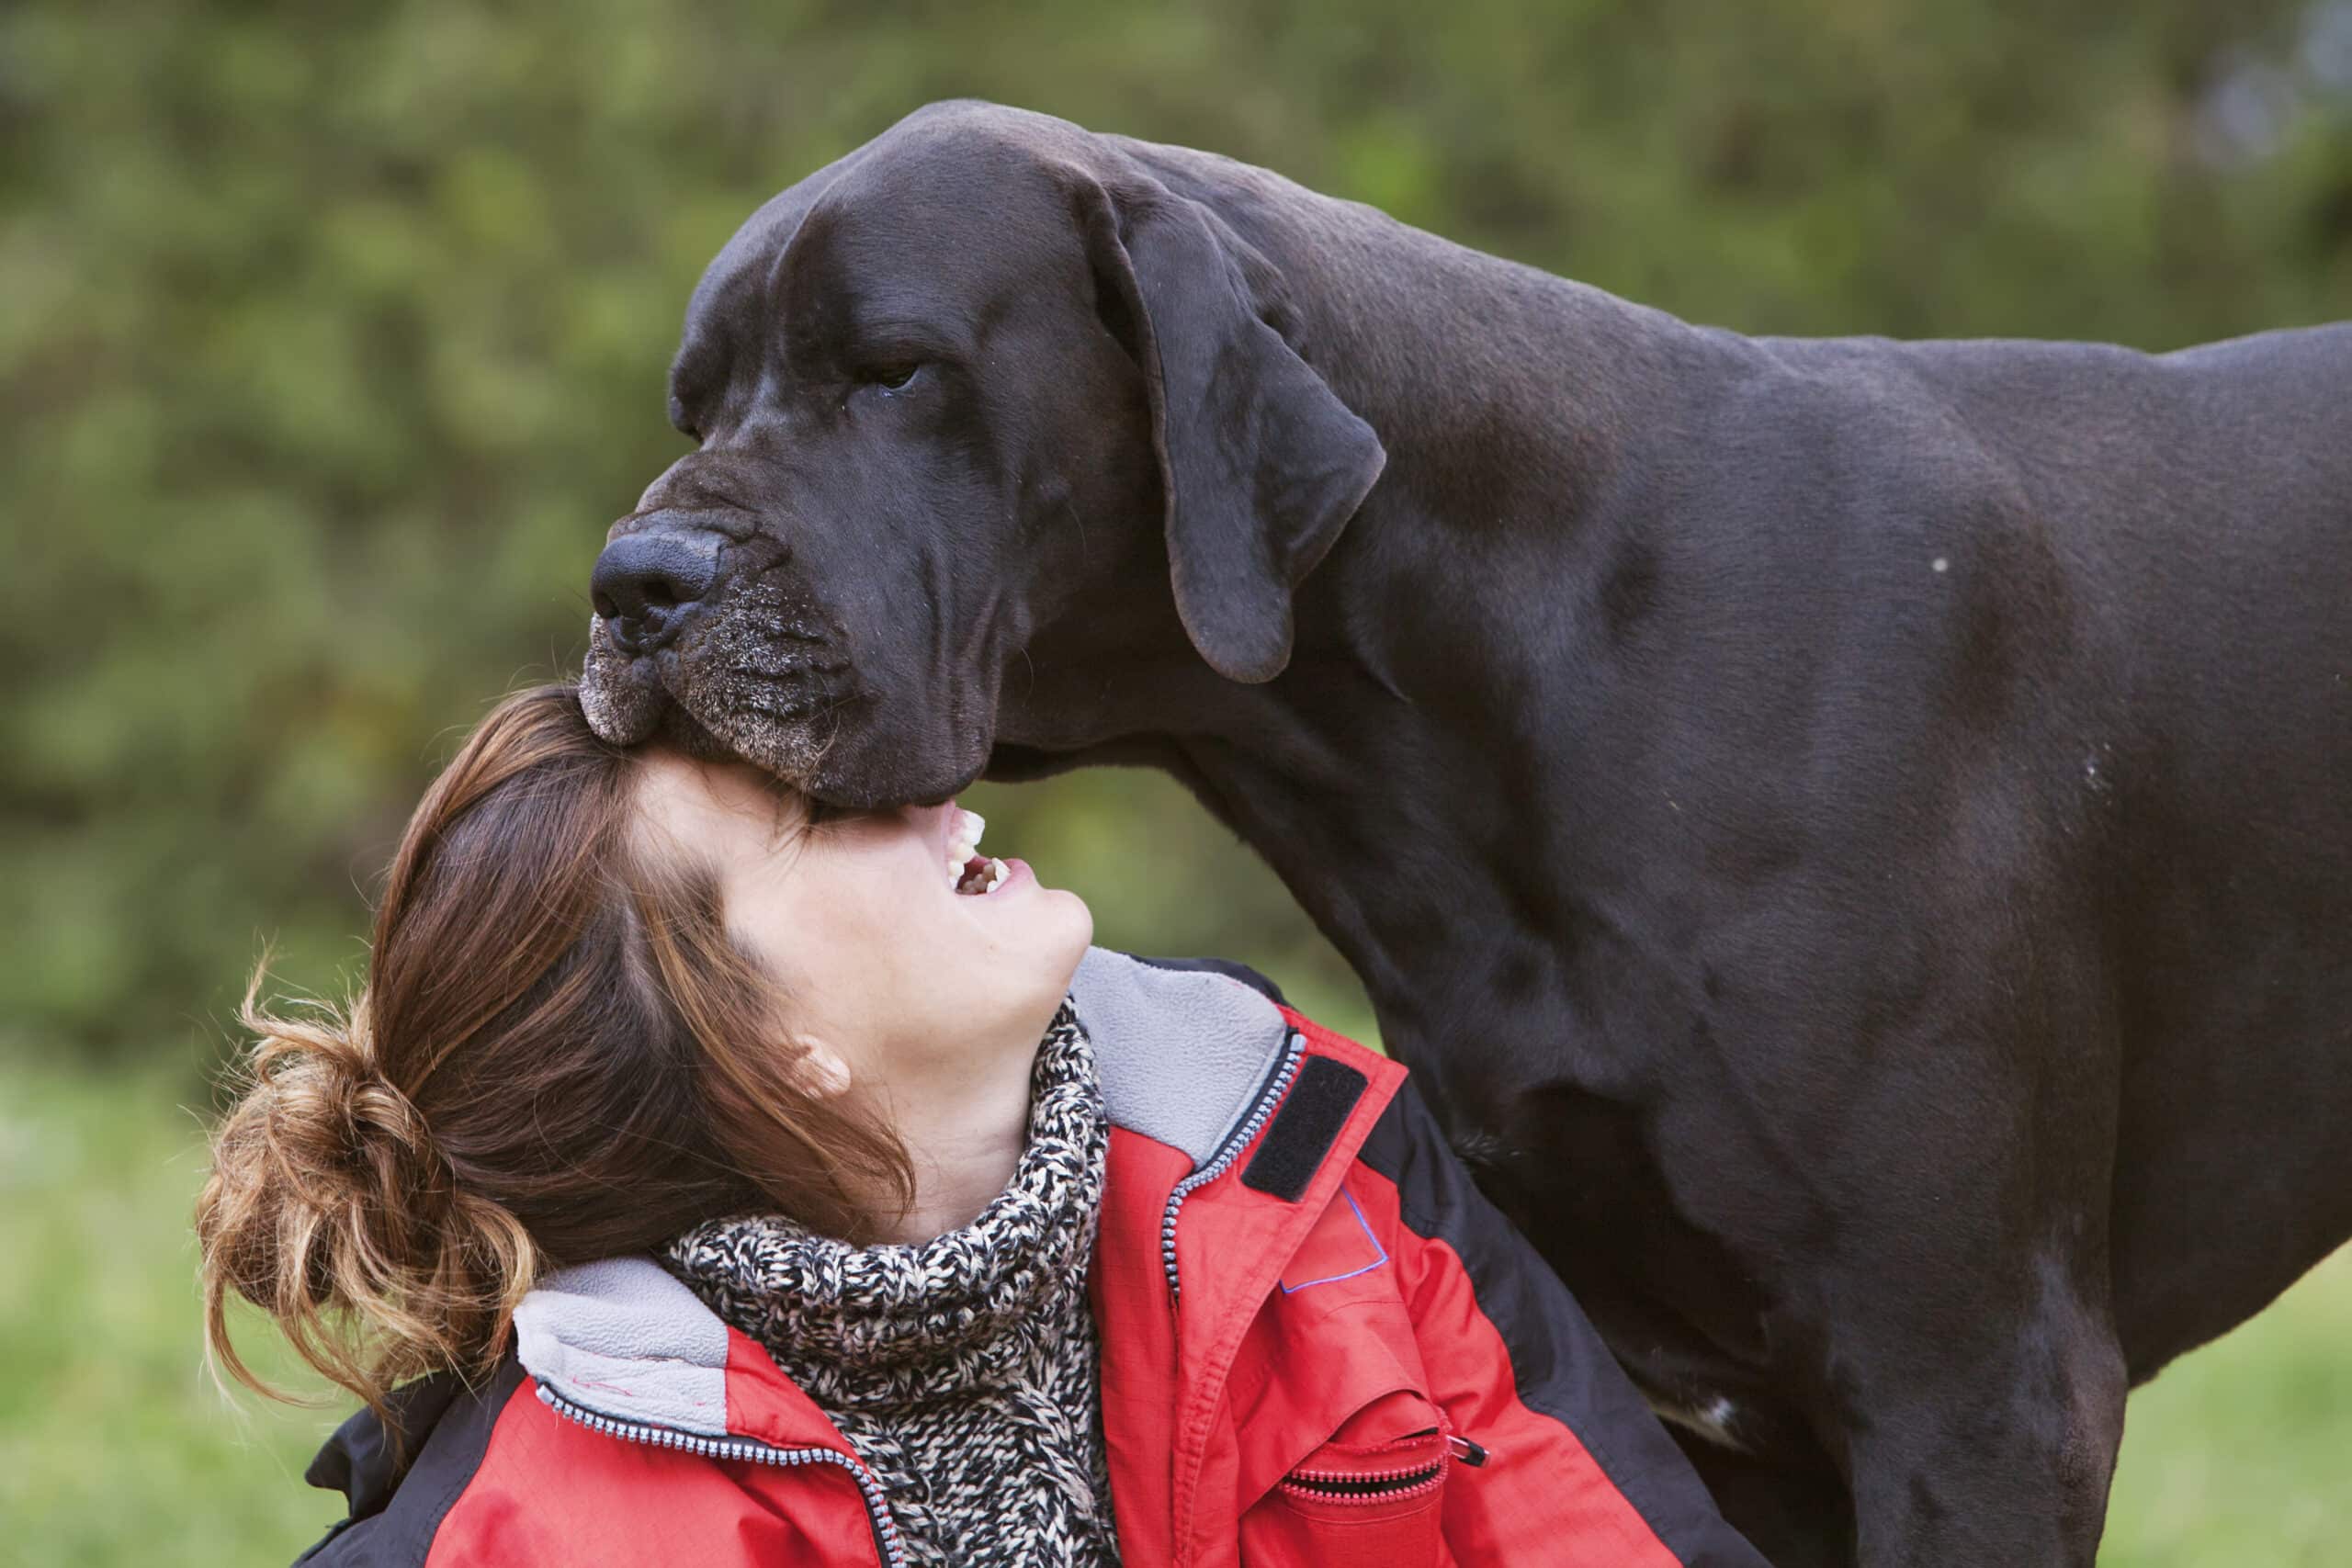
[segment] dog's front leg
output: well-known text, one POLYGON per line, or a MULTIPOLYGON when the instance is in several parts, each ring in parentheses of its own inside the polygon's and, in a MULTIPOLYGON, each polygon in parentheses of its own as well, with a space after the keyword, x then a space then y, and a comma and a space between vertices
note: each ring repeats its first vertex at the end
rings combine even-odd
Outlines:
POLYGON ((2023 1310, 2012 1329, 1992 1334, 1956 1355, 1952 1345, 1905 1344, 1898 1325, 1877 1324, 1869 1356, 1846 1368, 1859 1404, 1848 1440, 1860 1560, 1865 1568, 1977 1564, 2093 1568, 2123 1420, 2127 1383, 2123 1357, 2102 1311, 2080 1300, 2053 1265, 2040 1280, 2017 1280, 2023 1310))

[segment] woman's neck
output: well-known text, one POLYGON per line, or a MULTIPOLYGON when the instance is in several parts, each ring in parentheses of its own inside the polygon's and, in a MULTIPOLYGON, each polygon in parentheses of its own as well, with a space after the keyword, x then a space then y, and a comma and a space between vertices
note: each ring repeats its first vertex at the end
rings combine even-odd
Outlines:
POLYGON ((890 1244, 920 1244, 970 1224, 1007 1186, 1027 1141, 1035 1057, 1045 1026, 1041 1022, 1020 1047, 977 1042, 935 1075, 892 1084, 888 1115, 914 1163, 914 1200, 903 1215, 883 1225, 878 1239, 890 1244))

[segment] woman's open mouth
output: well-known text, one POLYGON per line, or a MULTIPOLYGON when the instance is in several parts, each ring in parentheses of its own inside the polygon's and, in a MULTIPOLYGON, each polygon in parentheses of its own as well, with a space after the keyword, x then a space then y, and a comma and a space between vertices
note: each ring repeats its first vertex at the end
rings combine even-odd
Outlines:
POLYGON ((963 896, 983 897, 993 893, 1005 883, 1012 872, 1003 861, 976 852, 986 821, 978 814, 958 807, 944 865, 954 892, 963 896))

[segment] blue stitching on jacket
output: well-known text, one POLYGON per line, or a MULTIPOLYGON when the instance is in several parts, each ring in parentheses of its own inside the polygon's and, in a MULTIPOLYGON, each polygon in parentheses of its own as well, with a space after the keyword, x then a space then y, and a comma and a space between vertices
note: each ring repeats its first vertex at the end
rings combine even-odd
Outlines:
POLYGON ((1373 1261, 1348 1272, 1308 1280, 1295 1286, 1277 1281, 1283 1294, 1291 1294, 1318 1285, 1332 1283, 1358 1277, 1379 1268, 1390 1261, 1390 1258, 1371 1229, 1353 1196, 1342 1186, 1341 1192, 1363 1233, 1378 1255, 1373 1261))

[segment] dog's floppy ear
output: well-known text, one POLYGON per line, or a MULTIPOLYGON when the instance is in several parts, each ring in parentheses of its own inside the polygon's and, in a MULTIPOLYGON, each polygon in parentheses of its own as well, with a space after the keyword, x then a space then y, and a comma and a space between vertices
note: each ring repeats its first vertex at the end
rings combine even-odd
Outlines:
POLYGON ((1176 606, 1192 643, 1215 670, 1232 680, 1258 683, 1279 674, 1289 660, 1293 637, 1292 591, 1324 556, 1382 471, 1386 453, 1370 426, 1343 403, 1270 321, 1286 321, 1274 270, 1202 205, 1148 181, 1123 182, 1112 191, 1086 179, 1080 204, 1103 307, 1125 313, 1146 380, 1166 507, 1164 522, 1176 606))

